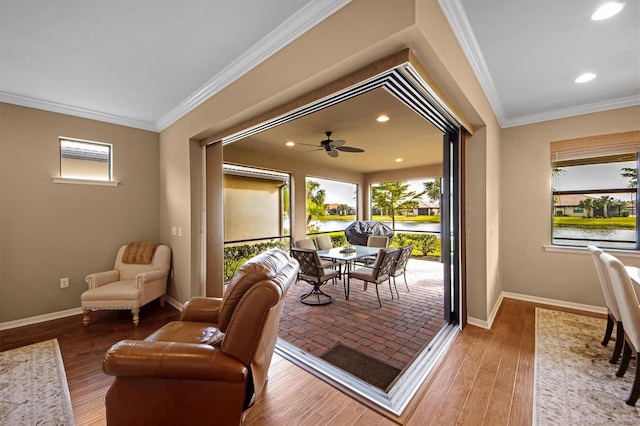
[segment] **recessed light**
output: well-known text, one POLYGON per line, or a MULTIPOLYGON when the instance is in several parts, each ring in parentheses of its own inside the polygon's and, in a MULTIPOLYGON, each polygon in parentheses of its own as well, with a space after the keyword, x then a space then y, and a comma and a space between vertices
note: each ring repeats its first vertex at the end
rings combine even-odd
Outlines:
POLYGON ((404 160, 401 158, 397 158, 396 157, 395 162, 401 162, 404 160))
POLYGON ((621 11, 624 7, 624 3, 614 2, 604 4, 600 7, 592 14, 591 19, 596 21, 601 20, 607 19, 615 15, 621 11))
POLYGON ((286 146, 293 147, 291 146, 295 146, 295 143, 292 141, 288 141, 287 143, 286 141, 286 146))
POLYGON ((596 74, 592 73, 584 73, 575 79, 575 82, 578 83, 584 83, 592 80, 596 78, 596 74))
POLYGON ((376 120, 377 121, 383 123, 381 122, 385 122, 389 121, 389 117, 385 115, 381 115, 377 117, 376 120))

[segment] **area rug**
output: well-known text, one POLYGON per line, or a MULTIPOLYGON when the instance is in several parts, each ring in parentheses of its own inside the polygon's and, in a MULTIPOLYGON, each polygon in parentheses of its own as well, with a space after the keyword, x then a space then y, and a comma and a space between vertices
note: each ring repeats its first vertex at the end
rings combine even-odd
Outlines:
POLYGON ((73 412, 64 367, 57 339, 53 339, 0 353, 0 425, 74 425, 73 412))
POLYGON ((344 345, 338 343, 321 356, 322 359, 343 370, 374 386, 386 391, 389 386, 398 375, 400 370, 361 352, 344 345))
POLYGON ((640 425, 640 407, 630 407, 625 403, 630 391, 636 368, 636 361, 632 360, 624 378, 614 376, 618 366, 609 363, 613 347, 612 341, 607 348, 600 344, 607 320, 540 308, 536 309, 535 377, 534 384, 534 410, 533 417, 535 425, 640 425))

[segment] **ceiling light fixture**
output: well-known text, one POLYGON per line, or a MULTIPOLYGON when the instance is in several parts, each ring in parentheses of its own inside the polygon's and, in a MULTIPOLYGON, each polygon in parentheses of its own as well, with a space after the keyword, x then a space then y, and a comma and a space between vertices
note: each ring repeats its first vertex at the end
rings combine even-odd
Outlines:
POLYGON ((377 117, 376 120, 377 121, 381 123, 389 121, 389 117, 385 115, 381 115, 377 117))
POLYGON ((286 141, 286 146, 293 147, 291 146, 295 146, 295 143, 292 141, 288 141, 287 143, 286 141))
POLYGON ((575 82, 578 83, 584 83, 592 80, 596 78, 596 74, 592 73, 584 73, 575 79, 575 82))
POLYGON ((611 3, 606 3, 601 6, 592 14, 591 19, 597 21, 607 19, 615 15, 621 11, 624 7, 624 3, 614 2, 609 2, 611 3))
POLYGON ((397 158, 396 157, 395 162, 401 162, 404 160, 401 158, 397 158))

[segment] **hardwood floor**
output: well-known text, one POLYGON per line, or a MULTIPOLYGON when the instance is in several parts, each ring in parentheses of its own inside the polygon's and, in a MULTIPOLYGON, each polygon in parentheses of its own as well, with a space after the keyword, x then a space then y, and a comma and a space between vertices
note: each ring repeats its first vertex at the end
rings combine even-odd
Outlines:
MULTIPOLYGON (((416 395, 402 417, 402 423, 411 426, 460 424, 483 425, 530 425, 532 420, 533 379, 535 326, 535 307, 540 305, 505 298, 491 330, 468 326, 460 333, 452 347, 416 395)), ((82 327, 81 315, 0 332, 0 350, 7 350, 55 337, 60 343, 77 425, 105 425, 104 397, 112 378, 103 374, 101 366, 103 355, 110 345, 122 339, 139 339, 145 337, 165 323, 179 317, 179 312, 167 305, 164 309, 153 304, 142 309, 140 326, 133 327, 129 312, 100 312, 92 314, 92 322, 89 327, 82 327)), ((271 368, 270 377, 265 396, 248 411, 244 424, 253 426, 264 425, 393 425, 393 422, 276 355, 271 368)))

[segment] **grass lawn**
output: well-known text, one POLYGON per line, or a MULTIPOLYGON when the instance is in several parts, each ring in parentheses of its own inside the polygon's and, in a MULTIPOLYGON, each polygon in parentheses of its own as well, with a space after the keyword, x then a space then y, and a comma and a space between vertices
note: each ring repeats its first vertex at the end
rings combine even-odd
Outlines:
POLYGON ((630 229, 635 229, 636 217, 623 217, 601 218, 566 217, 554 216, 554 226, 561 227, 592 228, 590 229, 601 228, 630 229))

